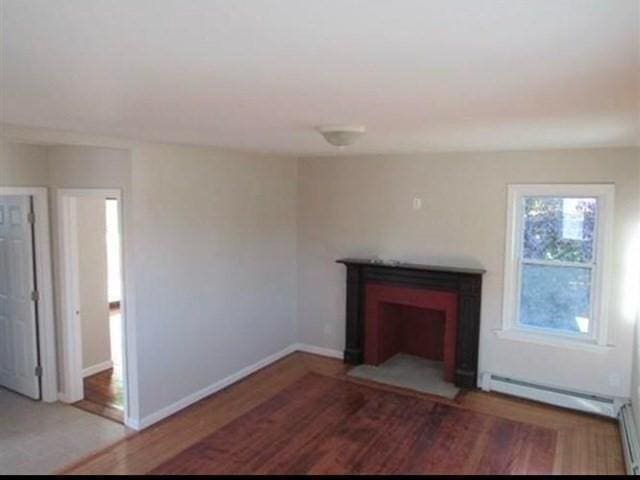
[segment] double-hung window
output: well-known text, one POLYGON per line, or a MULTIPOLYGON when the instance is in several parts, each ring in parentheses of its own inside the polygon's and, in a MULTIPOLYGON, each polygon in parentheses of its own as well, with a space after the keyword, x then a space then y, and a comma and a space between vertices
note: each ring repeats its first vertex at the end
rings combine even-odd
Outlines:
POLYGON ((613 185, 509 185, 507 246, 506 255, 503 331, 513 331, 541 336, 556 336, 602 344, 606 342, 606 307, 607 247, 611 231, 614 193, 613 185))

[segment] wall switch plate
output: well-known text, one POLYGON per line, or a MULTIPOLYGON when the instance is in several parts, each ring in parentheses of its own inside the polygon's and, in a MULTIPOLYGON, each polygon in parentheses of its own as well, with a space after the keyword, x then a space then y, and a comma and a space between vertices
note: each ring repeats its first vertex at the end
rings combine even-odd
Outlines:
POLYGON ((413 200, 413 209, 416 210, 420 210, 422 207, 422 199, 418 197, 415 197, 413 200))

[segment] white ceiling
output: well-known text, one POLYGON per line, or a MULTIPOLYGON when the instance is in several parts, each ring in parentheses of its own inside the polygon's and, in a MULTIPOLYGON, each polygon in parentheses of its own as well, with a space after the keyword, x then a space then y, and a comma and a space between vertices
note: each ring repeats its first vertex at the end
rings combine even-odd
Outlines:
POLYGON ((1 120, 8 124, 54 128, 136 139, 211 145, 235 149, 296 154, 325 154, 335 152, 312 128, 319 124, 364 123, 369 131, 348 153, 392 153, 446 150, 488 150, 626 145, 637 144, 639 132, 639 0, 25 0, 2 0, 1 120))

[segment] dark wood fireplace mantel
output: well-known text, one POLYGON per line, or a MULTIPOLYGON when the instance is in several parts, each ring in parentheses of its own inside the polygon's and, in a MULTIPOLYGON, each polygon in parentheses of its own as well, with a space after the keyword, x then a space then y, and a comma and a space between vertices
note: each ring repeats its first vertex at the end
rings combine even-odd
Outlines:
POLYGON ((478 269, 435 266, 400 263, 382 263, 365 259, 343 259, 336 261, 347 266, 346 333, 346 348, 344 354, 345 363, 360 364, 364 359, 364 325, 366 285, 373 283, 396 285, 453 292, 458 296, 458 316, 456 342, 456 356, 454 381, 455 385, 465 388, 476 388, 477 373, 481 294, 482 276, 486 270, 478 269))

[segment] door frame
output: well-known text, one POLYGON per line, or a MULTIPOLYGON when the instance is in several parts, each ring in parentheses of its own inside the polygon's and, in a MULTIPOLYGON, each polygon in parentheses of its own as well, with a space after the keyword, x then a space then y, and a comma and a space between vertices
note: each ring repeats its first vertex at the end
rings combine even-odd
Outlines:
POLYGON ((40 363, 42 369, 41 386, 41 399, 46 402, 54 402, 58 400, 55 324, 54 311, 51 242, 48 201, 48 189, 44 187, 0 187, 0 196, 15 195, 24 195, 32 197, 35 217, 34 232, 35 256, 35 266, 39 296, 38 303, 38 322, 39 340, 38 344, 40 363))
POLYGON ((75 200, 82 198, 112 198, 118 200, 118 219, 120 235, 120 269, 122 297, 120 301, 120 307, 122 323, 122 344, 123 398, 124 424, 128 426, 131 422, 129 414, 130 398, 127 339, 128 322, 127 311, 128 295, 125 282, 125 235, 123 214, 124 212, 121 189, 111 189, 93 188, 89 189, 70 188, 58 190, 58 226, 60 265, 60 285, 62 341, 62 358, 64 377, 64 384, 60 392, 60 399, 68 404, 82 400, 84 396, 82 369, 82 335, 80 317, 74 313, 79 309, 79 279, 77 231, 77 212, 75 200))

